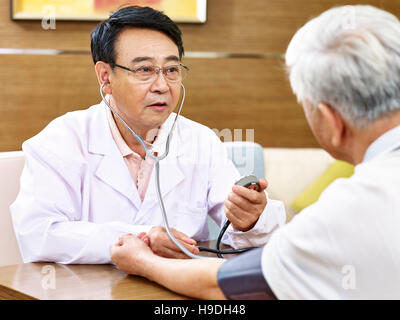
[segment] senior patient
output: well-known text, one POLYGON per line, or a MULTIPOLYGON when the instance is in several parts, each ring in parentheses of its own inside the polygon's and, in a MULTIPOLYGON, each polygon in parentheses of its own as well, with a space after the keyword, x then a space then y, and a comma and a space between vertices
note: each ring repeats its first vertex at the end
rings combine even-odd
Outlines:
POLYGON ((292 88, 302 105, 308 122, 319 144, 334 157, 356 165, 354 175, 347 179, 338 179, 323 192, 317 202, 301 212, 289 223, 273 233, 267 245, 226 261, 213 259, 174 261, 154 255, 144 242, 130 235, 123 236, 112 248, 112 259, 118 268, 128 273, 144 276, 182 294, 198 298, 215 299, 222 298, 341 299, 400 298, 400 167, 400 21, 392 14, 370 6, 346 6, 331 9, 310 21, 295 34, 286 52, 286 63, 292 88))
MULTIPOLYGON (((164 257, 182 258, 187 257, 169 238, 163 226, 163 220, 157 196, 153 161, 119 118, 102 102, 87 109, 68 113, 54 120, 41 133, 23 143, 25 166, 22 174, 20 193, 11 207, 13 224, 24 262, 39 261, 52 261, 62 263, 110 263, 110 247, 122 234, 131 233, 138 235, 145 231, 151 250, 164 257)), ((174 237, 193 254, 200 253, 195 242, 209 240, 207 215, 223 226, 227 216, 232 223, 222 241, 236 248, 261 246, 267 242, 271 232, 286 222, 283 202, 267 199, 265 179, 260 179, 261 191, 255 194, 244 188, 231 191, 239 173, 227 156, 224 146, 211 129, 181 116, 177 121, 167 157, 160 162, 160 188, 174 237)), ((180 99, 183 79, 188 68, 181 63, 184 52, 180 31, 177 25, 163 13, 147 7, 128 6, 120 9, 96 27, 91 36, 91 50, 99 85, 104 84, 105 99, 130 128, 144 139, 152 151, 162 155, 166 147, 166 139, 176 116, 173 112, 180 99)))

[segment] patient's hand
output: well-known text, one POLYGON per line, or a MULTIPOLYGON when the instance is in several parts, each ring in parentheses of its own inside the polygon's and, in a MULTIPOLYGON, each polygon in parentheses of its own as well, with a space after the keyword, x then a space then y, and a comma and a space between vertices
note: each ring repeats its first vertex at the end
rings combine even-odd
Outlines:
POLYGON ((146 259, 150 259, 154 255, 152 251, 148 245, 149 241, 148 235, 144 233, 140 233, 137 237, 131 234, 127 234, 120 237, 118 242, 111 246, 111 260, 114 262, 118 269, 123 271, 129 274, 144 276, 144 268, 146 259))

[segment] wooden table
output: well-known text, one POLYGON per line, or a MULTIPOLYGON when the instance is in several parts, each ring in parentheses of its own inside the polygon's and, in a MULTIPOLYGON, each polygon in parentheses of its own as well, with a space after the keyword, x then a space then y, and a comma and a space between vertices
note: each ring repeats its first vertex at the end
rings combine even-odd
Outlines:
MULTIPOLYGON (((66 265, 44 262, 42 263, 30 263, 0 267, 0 299, 33 299, 68 300, 72 299, 81 300, 89 299, 102 300, 114 299, 121 300, 129 299, 136 300, 174 300, 189 299, 186 297, 175 293, 159 285, 144 278, 136 276, 128 275, 118 269, 113 265, 66 265)), ((204 246, 214 247, 212 240, 211 242, 198 244, 204 246)), ((206 252, 201 254, 215 256, 206 252)), ((233 255, 226 255, 227 258, 233 255)))

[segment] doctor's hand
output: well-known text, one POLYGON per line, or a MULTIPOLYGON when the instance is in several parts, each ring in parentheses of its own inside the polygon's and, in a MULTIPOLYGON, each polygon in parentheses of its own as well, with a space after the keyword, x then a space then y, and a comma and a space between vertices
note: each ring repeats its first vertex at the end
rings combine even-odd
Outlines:
POLYGON ((146 259, 150 259, 154 254, 151 250, 148 245, 148 239, 146 233, 140 233, 137 237, 131 234, 126 234, 120 237, 118 242, 111 247, 111 259, 115 264, 118 269, 130 274, 145 276, 144 272, 145 270, 145 263, 146 259))
POLYGON ((242 186, 234 185, 225 202, 225 214, 227 218, 230 221, 233 228, 240 231, 247 231, 253 228, 267 204, 267 198, 264 191, 268 185, 267 181, 264 179, 259 179, 258 182, 260 186, 260 191, 251 190, 242 186))
MULTIPOLYGON (((157 255, 169 258, 178 258, 182 259, 189 258, 186 254, 182 252, 180 248, 171 240, 165 228, 160 226, 152 227, 148 233, 150 241, 149 245, 153 252, 157 255)), ((199 254, 199 250, 196 246, 196 241, 190 238, 183 233, 171 227, 171 232, 180 243, 187 249, 194 254, 199 254)))

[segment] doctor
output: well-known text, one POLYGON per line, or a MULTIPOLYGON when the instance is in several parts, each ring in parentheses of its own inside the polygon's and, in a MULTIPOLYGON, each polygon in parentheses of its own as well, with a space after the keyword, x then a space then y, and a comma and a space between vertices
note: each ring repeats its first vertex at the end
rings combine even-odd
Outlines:
POLYGON ((345 6, 331 9, 310 21, 295 34, 286 52, 286 62, 293 91, 303 106, 308 123, 320 145, 333 156, 356 165, 352 178, 335 180, 321 195, 318 201, 301 212, 287 224, 273 233, 269 242, 262 248, 258 248, 226 261, 220 259, 172 260, 157 256, 140 240, 130 235, 123 235, 112 248, 112 258, 118 268, 128 273, 144 276, 184 295, 205 299, 256 299, 400 299, 400 293, 400 103, 400 21, 392 14, 370 6, 345 6))
MULTIPOLYGON (((187 258, 170 239, 164 228, 155 187, 153 161, 147 157, 141 145, 102 102, 87 109, 69 113, 54 120, 40 133, 23 144, 26 164, 22 174, 20 193, 11 207, 13 224, 24 262, 39 261, 52 261, 62 263, 110 263, 110 247, 122 234, 132 233, 141 237, 146 232, 145 240, 155 254, 166 257, 187 258)), ((285 223, 285 213, 281 202, 267 199, 266 193, 231 186, 240 175, 228 158, 224 147, 212 130, 181 116, 177 122, 167 158, 160 162, 161 191, 173 234, 191 253, 198 254, 197 241, 209 240, 207 216, 211 216, 221 226, 227 216, 232 223, 222 241, 235 248, 264 245, 274 229, 285 223)), ((172 112, 180 100, 182 80, 188 68, 180 62, 184 51, 179 28, 167 16, 153 9, 132 6, 122 8, 97 26, 92 34, 91 49, 99 85, 106 83, 104 90, 108 102, 132 129, 146 140, 151 150, 160 154, 164 153, 166 139, 175 116, 172 112)), ((261 189, 266 189, 266 180, 260 179, 261 189)))

